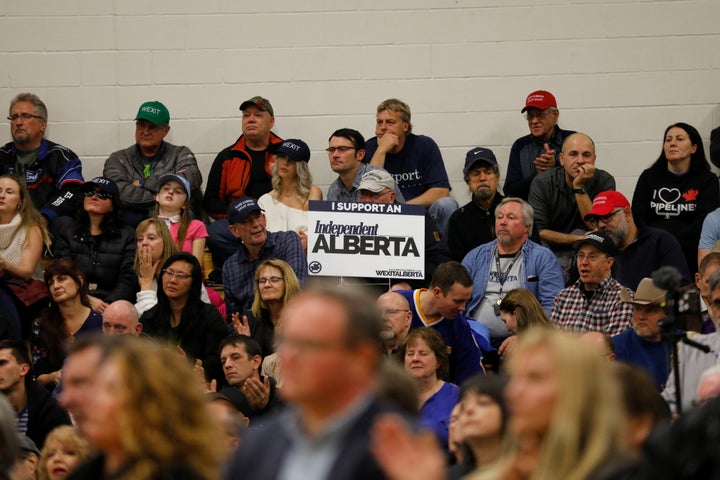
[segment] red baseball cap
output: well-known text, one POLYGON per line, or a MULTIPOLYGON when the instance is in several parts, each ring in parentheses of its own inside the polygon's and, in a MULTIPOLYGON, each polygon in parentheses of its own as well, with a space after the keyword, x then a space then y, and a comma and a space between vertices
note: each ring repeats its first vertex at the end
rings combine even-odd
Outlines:
POLYGON ((521 111, 522 114, 529 108, 536 108, 541 110, 545 110, 551 107, 557 108, 557 103, 555 98, 553 94, 547 91, 543 90, 538 90, 529 94, 526 99, 525 106, 521 111))
POLYGON ((625 196, 619 192, 613 190, 609 190, 600 193, 594 197, 592 209, 583 217, 586 221, 595 216, 604 216, 609 214, 617 208, 623 208, 631 206, 625 196))

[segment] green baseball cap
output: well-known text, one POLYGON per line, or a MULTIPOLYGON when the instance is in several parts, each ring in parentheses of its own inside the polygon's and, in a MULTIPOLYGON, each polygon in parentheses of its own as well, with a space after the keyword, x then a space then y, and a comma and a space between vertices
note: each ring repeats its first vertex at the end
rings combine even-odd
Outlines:
POLYGON ((148 121, 155 125, 169 124, 170 118, 168 109, 159 101, 149 101, 142 104, 136 116, 135 120, 143 119, 148 121))

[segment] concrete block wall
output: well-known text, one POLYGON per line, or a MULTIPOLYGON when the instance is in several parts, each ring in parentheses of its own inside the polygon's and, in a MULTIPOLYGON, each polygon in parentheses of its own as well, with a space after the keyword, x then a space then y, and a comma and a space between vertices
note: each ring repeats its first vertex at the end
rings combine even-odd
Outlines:
POLYGON ((561 127, 588 132, 597 143, 598 166, 614 174, 620 191, 631 197, 638 174, 658 157, 663 129, 675 120, 695 124, 707 142, 711 128, 720 124, 720 1, 712 0, 656 1, 629 0, 279 0, 258 3, 239 0, 122 0, 108 1, 0 0, 0 105, 6 105, 20 91, 34 91, 48 104, 50 119, 47 137, 73 148, 82 158, 87 179, 99 174, 109 153, 133 143, 133 119, 140 102, 159 99, 171 110, 170 142, 187 145, 196 153, 205 176, 216 153, 240 135, 240 102, 258 93, 270 99, 276 111, 276 131, 280 136, 306 139, 313 151, 310 167, 317 183, 325 188, 334 178, 325 155, 326 139, 334 129, 348 126, 373 136, 375 106, 384 99, 395 96, 411 104, 415 131, 433 137, 441 147, 457 199, 462 202, 469 198, 461 174, 464 152, 477 144, 495 149, 504 173, 511 142, 528 131, 519 111, 529 91, 548 88, 559 100, 561 127))

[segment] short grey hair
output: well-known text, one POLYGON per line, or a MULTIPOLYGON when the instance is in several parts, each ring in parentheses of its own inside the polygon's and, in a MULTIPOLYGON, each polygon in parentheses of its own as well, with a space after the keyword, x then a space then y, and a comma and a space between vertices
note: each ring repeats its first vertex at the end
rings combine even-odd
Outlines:
POLYGON ((528 235, 532 236, 534 217, 534 211, 532 206, 527 202, 521 198, 517 197, 506 197, 498 204, 495 210, 495 214, 497 217, 497 212, 500 207, 505 204, 510 203, 517 203, 521 205, 522 210, 523 214, 524 224, 528 229, 528 235))
POLYGON ((714 291, 716 289, 720 288, 720 269, 712 274, 708 282, 709 284, 710 292, 714 291))
POLYGON ((17 94, 11 102, 9 109, 9 113, 11 116, 13 107, 19 102, 26 102, 31 103, 35 106, 36 114, 47 122, 48 116, 46 105, 37 95, 27 92, 17 94))

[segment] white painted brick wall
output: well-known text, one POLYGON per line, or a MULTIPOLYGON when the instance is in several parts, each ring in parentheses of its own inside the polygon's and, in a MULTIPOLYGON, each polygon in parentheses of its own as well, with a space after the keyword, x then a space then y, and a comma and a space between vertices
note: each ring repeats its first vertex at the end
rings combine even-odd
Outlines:
POLYGON ((83 159, 86 178, 98 175, 108 154, 133 143, 133 118, 140 103, 153 98, 166 103, 172 114, 170 142, 187 145, 196 153, 205 176, 216 153, 236 139, 240 132, 239 102, 258 93, 269 98, 275 106, 277 134, 305 139, 312 148, 311 171, 324 188, 334 179, 323 150, 328 136, 335 128, 352 127, 372 137, 375 106, 382 100, 395 95, 411 104, 415 131, 431 136, 441 145, 456 197, 463 202, 468 196, 460 174, 465 151, 477 144, 494 148, 504 173, 511 143, 528 130, 519 112, 526 94, 539 87, 551 90, 559 100, 561 126, 586 132, 597 141, 598 166, 613 173, 622 192, 631 197, 637 175, 659 155, 661 133, 670 122, 686 121, 696 126, 707 141, 711 129, 720 123, 720 1, 557 0, 281 0, 259 3, 236 0, 120 0, 110 1, 0 0, 0 103, 5 105, 20 91, 34 91, 46 101, 50 115, 48 137, 74 149, 83 159))

